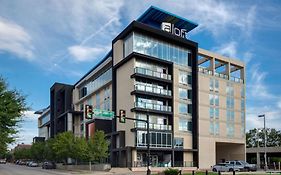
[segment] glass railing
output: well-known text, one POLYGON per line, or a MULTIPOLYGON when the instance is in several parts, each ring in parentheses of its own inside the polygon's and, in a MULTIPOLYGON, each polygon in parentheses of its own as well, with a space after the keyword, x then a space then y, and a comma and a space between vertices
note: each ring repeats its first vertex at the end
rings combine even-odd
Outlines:
POLYGON ((202 67, 198 67, 198 71, 204 74, 212 75, 212 71, 204 68, 202 67))
POLYGON ((226 75, 221 73, 215 72, 215 74, 214 75, 221 78, 228 79, 228 75, 226 75))
MULTIPOLYGON (((150 129, 159 130, 170 130, 168 131, 172 130, 172 126, 170 125, 166 125, 160 124, 150 123, 149 126, 150 129)), ((139 128, 146 129, 147 127, 147 126, 145 122, 136 122, 135 124, 135 128, 139 128)))
POLYGON ((136 84, 135 86, 135 90, 145 91, 146 92, 150 92, 152 93, 164 95, 171 96, 172 93, 171 90, 168 90, 154 87, 147 85, 140 84, 136 84))
POLYGON ((150 103, 142 102, 135 102, 135 107, 137 107, 141 108, 154 110, 163 111, 171 112, 172 110, 171 106, 167 106, 163 105, 150 103))
POLYGON ((171 75, 167 74, 166 74, 159 72, 144 68, 139 67, 135 67, 135 73, 138 73, 146 75, 155 77, 163 79, 171 80, 171 75))
POLYGON ((239 83, 243 83, 243 79, 231 76, 230 79, 232 81, 239 83))

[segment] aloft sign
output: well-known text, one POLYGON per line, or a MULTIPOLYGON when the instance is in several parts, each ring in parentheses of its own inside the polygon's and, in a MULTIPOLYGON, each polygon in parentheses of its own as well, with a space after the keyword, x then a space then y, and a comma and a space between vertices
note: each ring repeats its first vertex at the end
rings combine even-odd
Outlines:
POLYGON ((187 33, 186 29, 180 29, 174 26, 174 24, 166 22, 162 22, 161 26, 161 30, 168 32, 180 37, 187 39, 187 33))

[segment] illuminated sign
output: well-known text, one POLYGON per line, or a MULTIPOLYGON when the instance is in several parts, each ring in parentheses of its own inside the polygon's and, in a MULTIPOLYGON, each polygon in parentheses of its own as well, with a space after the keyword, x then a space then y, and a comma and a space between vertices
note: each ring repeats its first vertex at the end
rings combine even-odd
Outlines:
POLYGON ((187 30, 185 29, 180 29, 174 26, 175 25, 167 22, 162 22, 161 27, 162 30, 173 34, 180 37, 188 39, 187 38, 187 30))

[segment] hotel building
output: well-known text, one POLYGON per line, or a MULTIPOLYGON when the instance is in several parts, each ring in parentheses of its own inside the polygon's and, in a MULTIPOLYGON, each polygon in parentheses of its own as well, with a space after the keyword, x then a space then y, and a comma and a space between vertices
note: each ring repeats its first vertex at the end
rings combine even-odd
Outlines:
POLYGON ((67 93, 56 89, 56 83, 51 89, 50 115, 51 137, 62 131, 72 131, 75 135, 87 137, 91 136, 95 130, 104 130, 110 140, 110 159, 112 166, 125 167, 146 167, 147 155, 146 123, 130 120, 120 124, 118 119, 108 120, 97 118, 91 120, 85 119, 83 113, 85 105, 91 105, 96 109, 112 111, 117 115, 121 109, 126 111, 126 117, 146 120, 147 115, 149 116, 151 159, 153 167, 191 167, 208 168, 218 162, 236 159, 245 160, 245 66, 240 60, 228 58, 199 48, 197 43, 188 39, 188 32, 194 29, 198 25, 188 20, 155 7, 151 7, 136 20, 130 23, 112 42, 112 50, 92 69, 73 85, 66 85, 67 93), (70 88, 73 93, 68 93, 70 88))

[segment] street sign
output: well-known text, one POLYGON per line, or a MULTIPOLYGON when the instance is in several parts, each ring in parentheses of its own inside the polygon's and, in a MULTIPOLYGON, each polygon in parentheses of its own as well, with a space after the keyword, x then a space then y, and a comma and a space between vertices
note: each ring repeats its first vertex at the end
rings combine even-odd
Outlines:
POLYGON ((93 109, 93 114, 94 114, 93 118, 108 120, 112 120, 112 119, 114 116, 114 112, 105 110, 97 109, 93 109))

